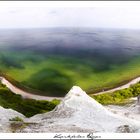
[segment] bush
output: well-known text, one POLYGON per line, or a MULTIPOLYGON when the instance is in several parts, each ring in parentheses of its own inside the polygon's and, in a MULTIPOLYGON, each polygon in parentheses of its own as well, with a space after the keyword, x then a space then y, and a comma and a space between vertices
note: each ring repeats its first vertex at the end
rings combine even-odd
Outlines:
POLYGON ((101 95, 94 96, 95 100, 97 100, 99 103, 104 104, 109 104, 113 102, 113 98, 114 97, 110 96, 110 94, 99 94, 101 95))
POLYGON ((116 91, 112 93, 107 93, 96 95, 91 96, 100 103, 105 105, 112 104, 121 104, 126 102, 126 100, 127 102, 129 98, 138 96, 139 94, 140 96, 140 83, 136 83, 138 84, 133 85, 128 88, 116 91))

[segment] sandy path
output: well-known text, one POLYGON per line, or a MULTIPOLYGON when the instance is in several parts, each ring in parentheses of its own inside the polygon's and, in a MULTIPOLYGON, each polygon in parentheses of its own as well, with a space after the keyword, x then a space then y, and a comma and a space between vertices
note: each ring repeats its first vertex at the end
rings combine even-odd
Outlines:
POLYGON ((50 100, 48 101, 55 99, 63 99, 60 97, 53 97, 43 96, 37 95, 24 91, 23 90, 18 88, 12 84, 7 80, 3 77, 0 77, 0 79, 2 83, 3 84, 7 86, 13 93, 22 95, 23 98, 27 98, 39 100, 50 100))

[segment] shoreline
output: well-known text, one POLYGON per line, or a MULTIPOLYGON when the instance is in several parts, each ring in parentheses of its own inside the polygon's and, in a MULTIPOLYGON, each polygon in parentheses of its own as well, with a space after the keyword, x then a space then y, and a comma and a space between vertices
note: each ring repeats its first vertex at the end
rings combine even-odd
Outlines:
MULTIPOLYGON (((39 100, 46 100, 50 101, 54 99, 57 99, 61 100, 65 97, 53 97, 47 96, 37 95, 30 92, 26 91, 25 90, 18 87, 13 84, 4 77, 2 76, 0 76, 0 80, 2 83, 2 84, 6 85, 6 87, 14 93, 17 94, 19 94, 24 98, 39 100)), ((140 82, 140 76, 137 77, 131 80, 127 83, 123 85, 110 89, 104 91, 100 91, 89 95, 107 94, 106 93, 112 92, 123 89, 128 88, 132 85, 136 84, 136 83, 140 82)))
POLYGON ((6 85, 6 87, 14 93, 16 94, 20 94, 23 98, 31 99, 40 100, 46 100, 50 101, 54 99, 57 99, 62 100, 62 97, 52 97, 46 96, 36 95, 29 92, 23 90, 17 87, 11 83, 4 77, 0 77, 0 82, 1 80, 2 84, 6 85))

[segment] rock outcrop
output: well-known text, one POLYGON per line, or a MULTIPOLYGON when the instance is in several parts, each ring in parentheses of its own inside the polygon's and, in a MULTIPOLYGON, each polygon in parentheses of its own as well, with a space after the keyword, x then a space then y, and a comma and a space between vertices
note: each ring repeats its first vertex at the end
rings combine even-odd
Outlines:
POLYGON ((35 122, 38 124, 36 125, 29 126, 22 130, 22 132, 123 132, 127 129, 130 132, 137 132, 140 127, 140 123, 137 121, 131 120, 112 113, 96 101, 87 95, 80 87, 74 86, 68 93, 60 104, 52 111, 48 113, 36 115, 28 120, 26 121, 35 122), (124 127, 123 126, 128 126, 126 127, 128 128, 124 127))
POLYGON ((6 109, 2 107, 0 107, 0 134, 2 132, 6 133, 4 132, 12 132, 11 127, 11 125, 12 121, 9 121, 16 117, 18 117, 22 119, 26 118, 21 114, 11 109, 6 109))
POLYGON ((77 132, 88 132, 86 133, 93 132, 124 132, 128 133, 135 132, 139 132, 140 130, 140 121, 124 116, 116 114, 113 113, 85 93, 80 87, 74 86, 68 93, 59 105, 52 111, 48 113, 40 114, 34 116, 30 118, 26 118, 21 114, 17 112, 10 109, 5 109, 1 107, 0 108, 0 132, 30 132, 32 133, 37 132, 35 133, 42 132, 68 132, 68 133, 72 132, 76 133, 77 132), (21 118, 22 118, 23 121, 12 122, 9 120, 17 116, 21 118))

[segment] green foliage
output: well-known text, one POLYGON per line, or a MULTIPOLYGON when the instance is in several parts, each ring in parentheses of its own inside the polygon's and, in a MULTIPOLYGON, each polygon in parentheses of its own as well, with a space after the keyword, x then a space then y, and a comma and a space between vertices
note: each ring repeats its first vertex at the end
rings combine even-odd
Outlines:
POLYGON ((138 83, 136 84, 131 86, 131 87, 133 90, 133 94, 134 96, 138 96, 140 93, 140 83, 138 83))
POLYGON ((0 88, 6 88, 6 85, 5 85, 0 82, 0 88))
POLYGON ((110 104, 113 99, 113 97, 108 94, 103 94, 105 95, 102 94, 100 95, 94 96, 94 99, 98 101, 99 103, 106 104, 110 104))
POLYGON ((56 105, 60 104, 60 100, 56 99, 52 99, 54 100, 50 101, 56 105))
POLYGON ((140 95, 140 83, 136 83, 138 84, 135 84, 131 86, 128 88, 116 91, 112 93, 107 93, 96 95, 91 96, 100 103, 105 105, 112 104, 122 104, 128 102, 128 99, 132 97, 136 97, 136 96, 140 95))
POLYGON ((31 99, 24 99, 19 95, 13 93, 5 87, 0 86, 0 106, 3 106, 5 108, 11 108, 23 114, 27 117, 30 117, 36 114, 47 112, 53 110, 57 104, 59 104, 60 101, 59 100, 47 101, 46 100, 42 101, 31 99))
POLYGON ((8 120, 10 121, 16 121, 23 122, 23 119, 17 116, 11 119, 8 120))

